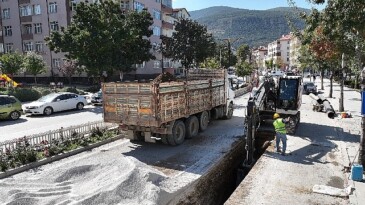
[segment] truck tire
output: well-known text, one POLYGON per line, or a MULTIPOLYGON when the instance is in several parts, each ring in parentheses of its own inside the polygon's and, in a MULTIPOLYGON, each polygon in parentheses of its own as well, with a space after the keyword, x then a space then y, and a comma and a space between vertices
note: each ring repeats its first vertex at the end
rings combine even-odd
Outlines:
POLYGON ((194 137, 198 134, 199 130, 199 121, 197 117, 193 115, 194 116, 191 116, 186 120, 185 125, 186 135, 185 135, 187 139, 190 139, 194 137))
POLYGON ((172 129, 172 134, 168 134, 167 136, 167 140, 170 145, 174 146, 179 145, 183 143, 185 139, 185 125, 181 120, 176 120, 172 129))
POLYGON ((132 141, 143 141, 144 139, 143 135, 142 137, 142 132, 140 131, 133 131, 133 136, 131 140, 132 141))
POLYGON ((164 144, 169 144, 167 139, 167 135, 164 134, 160 136, 161 138, 161 142, 164 144))
POLYGON ((206 130, 208 126, 209 122, 209 113, 207 111, 203 111, 199 116, 199 130, 202 131, 206 130))
POLYGON ((231 119, 233 115, 233 103, 230 103, 228 107, 228 112, 224 115, 224 119, 231 119))

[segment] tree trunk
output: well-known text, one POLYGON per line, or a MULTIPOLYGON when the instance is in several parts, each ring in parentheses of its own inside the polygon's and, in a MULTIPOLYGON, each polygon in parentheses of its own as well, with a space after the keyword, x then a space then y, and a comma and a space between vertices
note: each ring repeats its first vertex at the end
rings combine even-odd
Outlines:
POLYGON ((123 71, 119 71, 120 82, 121 81, 123 81, 124 74, 123 71))
POLYGON ((322 69, 321 72, 321 90, 324 90, 324 81, 323 83, 324 77, 324 69, 322 69))
POLYGON ((330 79, 330 89, 328 98, 332 98, 333 92, 333 74, 331 70, 330 79))
POLYGON ((70 86, 72 83, 72 76, 68 76, 68 81, 70 86))
POLYGON ((34 79, 35 84, 37 84, 37 78, 35 74, 34 79))

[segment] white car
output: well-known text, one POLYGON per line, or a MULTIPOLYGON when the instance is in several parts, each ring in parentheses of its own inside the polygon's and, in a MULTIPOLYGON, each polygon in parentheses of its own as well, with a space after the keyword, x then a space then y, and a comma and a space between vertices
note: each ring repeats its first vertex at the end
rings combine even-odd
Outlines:
POLYGON ((60 111, 76 109, 78 110, 82 110, 87 103, 87 102, 84 96, 83 96, 68 92, 62 92, 60 93, 52 93, 42 97, 36 101, 34 101, 30 103, 24 104, 22 107, 24 113, 27 114, 39 114, 50 115, 54 112, 58 112, 60 111))

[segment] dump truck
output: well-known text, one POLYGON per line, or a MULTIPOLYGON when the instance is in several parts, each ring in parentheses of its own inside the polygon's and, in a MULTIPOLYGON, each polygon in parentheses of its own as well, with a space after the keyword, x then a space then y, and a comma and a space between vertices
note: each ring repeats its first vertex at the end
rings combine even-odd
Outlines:
POLYGON ((222 69, 217 70, 205 69, 192 69, 187 72, 186 77, 179 79, 174 79, 174 76, 165 73, 148 82, 141 80, 137 82, 110 82, 102 84, 103 102, 103 114, 105 122, 118 123, 121 129, 127 132, 126 138, 133 140, 143 140, 147 142, 151 142, 162 141, 163 143, 175 146, 184 142, 185 138, 192 138, 199 134, 197 132, 206 130, 211 119, 230 119, 233 114, 233 105, 234 93, 230 86, 231 85, 226 70, 222 69))

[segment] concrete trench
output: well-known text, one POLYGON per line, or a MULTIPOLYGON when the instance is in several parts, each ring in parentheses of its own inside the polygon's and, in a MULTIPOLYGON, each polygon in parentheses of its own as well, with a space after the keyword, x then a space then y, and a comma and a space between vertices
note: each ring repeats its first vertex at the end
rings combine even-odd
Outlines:
MULTIPOLYGON (((246 141, 244 137, 242 137, 233 145, 229 152, 226 153, 224 157, 219 160, 212 168, 195 183, 178 196, 175 197, 174 201, 169 202, 168 204, 186 205, 191 204, 204 205, 208 204, 213 205, 221 205, 225 202, 248 173, 248 171, 242 169, 242 165, 245 159, 246 153, 245 149, 246 141)), ((264 139, 259 139, 256 143, 257 154, 254 159, 257 159, 262 155, 267 147, 268 141, 264 139)))

